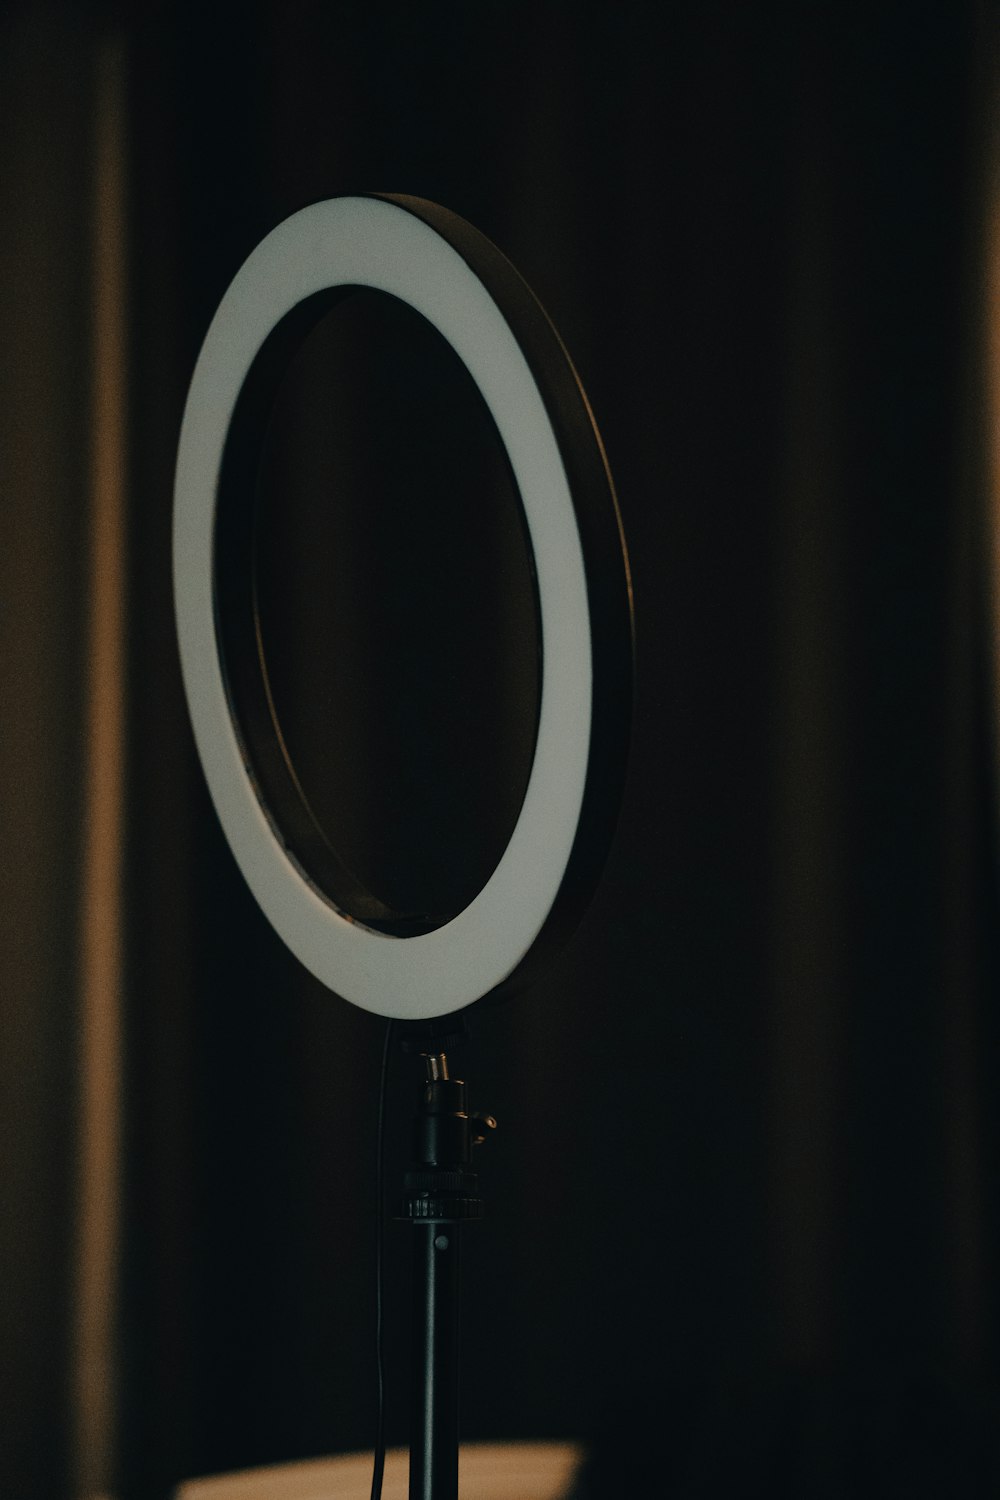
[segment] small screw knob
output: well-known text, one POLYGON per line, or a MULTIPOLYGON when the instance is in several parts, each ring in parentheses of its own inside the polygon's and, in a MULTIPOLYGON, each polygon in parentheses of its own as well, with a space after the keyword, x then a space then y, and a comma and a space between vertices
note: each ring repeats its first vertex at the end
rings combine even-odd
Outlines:
POLYGON ((490 1132, 497 1128, 497 1120, 491 1115, 477 1113, 470 1116, 469 1120, 471 1140, 473 1145, 482 1144, 487 1138, 490 1132))

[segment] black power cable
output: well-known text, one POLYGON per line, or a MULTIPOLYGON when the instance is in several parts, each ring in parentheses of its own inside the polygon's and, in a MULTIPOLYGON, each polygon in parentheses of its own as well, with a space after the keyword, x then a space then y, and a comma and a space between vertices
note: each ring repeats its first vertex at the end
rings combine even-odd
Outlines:
POLYGON ((376 1157, 376 1244, 375 1265, 376 1287, 376 1321, 375 1325, 377 1392, 377 1415, 371 1500, 381 1500, 385 1458, 385 1405, 383 1343, 383 1279, 385 1214, 384 1209, 384 1167, 385 1101, 393 1022, 391 1018, 386 1021, 381 1067, 378 1110, 376 1157))

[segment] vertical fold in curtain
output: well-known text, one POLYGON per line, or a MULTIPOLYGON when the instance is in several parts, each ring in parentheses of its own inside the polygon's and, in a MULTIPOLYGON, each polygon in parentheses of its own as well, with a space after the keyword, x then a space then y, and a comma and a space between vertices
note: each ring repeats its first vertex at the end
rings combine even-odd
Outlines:
POLYGON ((90 474, 84 725, 84 797, 80 900, 79 1099, 75 1281, 74 1431, 76 1495, 82 1500, 110 1494, 115 1463, 122 1100, 122 854, 124 833, 126 452, 125 422, 126 334, 125 164, 124 160, 125 56, 121 40, 103 37, 94 48, 91 195, 91 291, 90 474))
POLYGON ((30 1500, 69 1495, 88 1500, 111 1493, 114 1440, 120 1058, 122 699, 124 460, 124 290, 122 162, 122 55, 118 46, 100 42, 95 20, 77 5, 37 4, 10 7, 0 19, 0 406, 0 653, 6 686, 0 748, 0 1035, 0 1172, 4 1209, 0 1224, 0 1405, 0 1493, 30 1500))
POLYGON ((835 228, 831 189, 830 98, 817 63, 818 40, 805 25, 798 85, 790 91, 798 132, 789 138, 787 205, 789 229, 781 496, 775 530, 773 824, 773 994, 771 1009, 770 1233, 778 1357, 796 1368, 813 1368, 828 1355, 831 1344, 831 1285, 838 1240, 838 1070, 844 989, 844 914, 845 850, 841 814, 844 797, 844 715, 845 528, 839 500, 838 409, 835 294, 835 228))
POLYGON ((4 1206, 0 1221, 0 1399, 0 1493, 25 1500, 64 1495, 72 1485, 70 1360, 72 1348, 78 992, 79 910, 83 810, 88 506, 90 155, 91 97, 87 27, 75 7, 8 7, 0 18, 0 515, 0 648, 5 688, 0 750, 0 1036, 0 1175, 4 1206))

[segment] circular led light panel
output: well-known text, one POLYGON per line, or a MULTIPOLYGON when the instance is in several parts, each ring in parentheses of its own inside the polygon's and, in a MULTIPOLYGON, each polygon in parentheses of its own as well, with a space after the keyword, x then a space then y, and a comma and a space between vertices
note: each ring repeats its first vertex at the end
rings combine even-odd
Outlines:
POLYGON ((463 220, 424 200, 373 195, 343 197, 312 205, 278 226, 252 253, 227 291, 206 336, 192 380, 182 426, 176 476, 174 539, 175 600, 182 670, 197 745, 214 805, 238 864, 266 917, 305 967, 342 998, 380 1015, 416 1020, 440 1017, 529 978, 548 951, 572 932, 600 874, 618 814, 631 716, 632 618, 627 558, 610 475, 584 392, 556 332, 527 286, 495 247, 463 220), (541 646, 540 704, 533 760, 520 816, 493 874, 464 910, 431 931, 390 914, 362 890, 345 899, 351 881, 317 829, 285 749, 273 708, 257 621, 254 570, 256 479, 267 415, 284 370, 306 335, 337 300, 358 288, 376 289, 411 305, 446 339, 469 371, 494 421, 520 496, 536 578, 541 646))

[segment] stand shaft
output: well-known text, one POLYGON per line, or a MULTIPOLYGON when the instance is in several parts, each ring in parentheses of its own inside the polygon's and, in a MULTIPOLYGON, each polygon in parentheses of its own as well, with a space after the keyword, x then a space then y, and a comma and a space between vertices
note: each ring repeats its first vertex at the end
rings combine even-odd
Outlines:
POLYGON ((412 1416, 410 1455, 409 1500, 458 1500, 459 1398, 459 1225, 455 1223, 429 1223, 413 1225, 414 1263, 414 1300, 412 1416))

